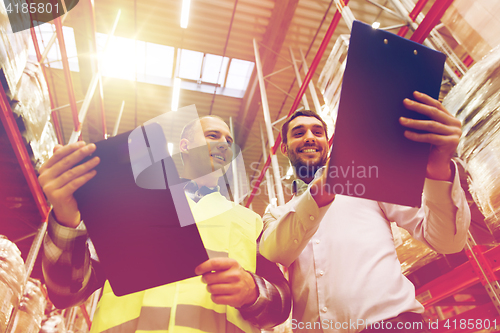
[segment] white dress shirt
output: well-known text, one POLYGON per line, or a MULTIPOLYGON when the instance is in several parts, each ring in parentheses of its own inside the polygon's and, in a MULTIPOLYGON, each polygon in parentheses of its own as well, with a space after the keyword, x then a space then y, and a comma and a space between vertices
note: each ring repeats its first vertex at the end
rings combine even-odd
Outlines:
POLYGON ((284 206, 269 209, 263 217, 264 231, 260 246, 261 253, 270 260, 288 266, 293 297, 293 312, 292 329, 296 332, 360 332, 367 324, 395 317, 403 312, 423 312, 423 307, 415 298, 415 287, 402 273, 395 249, 390 222, 395 222, 406 230, 415 238, 441 253, 459 252, 464 246, 470 221, 470 213, 464 193, 460 186, 458 173, 456 169, 453 183, 425 179, 422 208, 414 208, 340 195, 328 206, 318 208, 308 189, 300 195, 294 197, 284 206))

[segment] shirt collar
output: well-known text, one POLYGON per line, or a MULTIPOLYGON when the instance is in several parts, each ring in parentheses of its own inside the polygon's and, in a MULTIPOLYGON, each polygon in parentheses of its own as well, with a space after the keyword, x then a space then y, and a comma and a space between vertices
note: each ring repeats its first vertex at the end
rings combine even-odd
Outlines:
POLYGON ((196 202, 206 195, 211 194, 209 193, 220 192, 220 188, 217 184, 215 187, 211 187, 203 186, 200 189, 195 181, 192 180, 182 179, 188 182, 187 183, 184 187, 184 190, 187 195, 196 202))
POLYGON ((313 181, 311 181, 312 182, 308 184, 303 181, 304 180, 299 179, 295 179, 292 183, 292 193, 295 195, 300 195, 307 190, 311 183, 322 175, 326 167, 324 166, 322 167, 316 171, 313 181))

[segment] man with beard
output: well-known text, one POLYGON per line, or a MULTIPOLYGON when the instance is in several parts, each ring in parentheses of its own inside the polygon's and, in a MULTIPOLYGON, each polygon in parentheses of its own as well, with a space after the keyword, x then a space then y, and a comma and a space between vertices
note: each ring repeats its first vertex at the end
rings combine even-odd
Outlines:
POLYGON ((200 276, 118 297, 112 291, 99 261, 91 258, 86 242, 88 237, 73 193, 96 174, 95 167, 100 161, 97 156, 82 164, 76 164, 96 150, 95 145, 81 142, 64 146, 56 146, 54 154, 40 169, 39 182, 53 206, 49 219, 48 231, 45 237, 42 265, 50 299, 59 308, 66 308, 83 302, 97 289, 105 286, 92 325, 91 332, 116 332, 127 333, 153 331, 158 333, 171 332, 218 332, 223 333, 258 332, 262 329, 272 327, 286 320, 290 312, 291 304, 290 291, 286 280, 277 266, 257 254, 256 240, 263 228, 260 216, 248 209, 230 201, 221 195, 217 184, 223 170, 232 159, 232 138, 228 125, 220 118, 213 115, 191 121, 184 129, 181 136, 180 145, 184 167, 182 174, 187 183, 184 189, 192 213, 204 244, 213 257, 196 267, 195 273, 200 276))
POLYGON ((264 216, 264 230, 260 246, 261 253, 270 260, 288 266, 293 299, 293 319, 290 327, 296 332, 379 332, 384 331, 415 332, 427 331, 422 321, 423 306, 415 299, 415 287, 401 272, 392 236, 390 222, 394 222, 409 231, 412 236, 440 253, 453 253, 463 249, 470 220, 470 213, 465 196, 461 188, 455 163, 451 159, 458 144, 461 133, 461 123, 450 114, 440 103, 427 95, 414 92, 415 102, 405 98, 404 104, 407 109, 427 115, 432 119, 428 121, 400 118, 400 124, 406 127, 405 137, 411 140, 431 143, 421 208, 412 208, 348 196, 329 194, 323 187, 326 181, 327 154, 329 149, 325 122, 313 111, 297 111, 282 125, 282 137, 281 152, 288 157, 295 169, 296 179, 293 184, 294 197, 285 205, 269 209, 264 216), (421 130, 429 133, 418 133, 411 130, 421 130))

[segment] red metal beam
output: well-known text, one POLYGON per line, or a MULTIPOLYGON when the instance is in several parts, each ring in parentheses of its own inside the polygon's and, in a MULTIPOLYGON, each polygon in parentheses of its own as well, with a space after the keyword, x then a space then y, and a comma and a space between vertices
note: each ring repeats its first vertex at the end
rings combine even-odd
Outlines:
MULTIPOLYGON (((297 108, 300 103, 301 99, 305 92, 313 76, 330 41, 341 18, 341 13, 337 10, 328 29, 322 42, 319 48, 304 79, 303 83, 300 88, 289 112, 288 117, 290 117, 297 108)), ((279 133, 274 146, 273 145, 272 153, 275 154, 281 142, 281 133, 279 133)), ((345 0, 345 4, 346 6, 349 0, 345 0)))
POLYGON ((329 140, 329 144, 330 150, 333 144, 334 134, 332 134, 331 138, 329 140))
MULTIPOLYGON (((419 0, 416 4, 412 11, 409 15, 413 22, 415 22, 416 18, 418 15, 422 10, 428 1, 429 0, 419 0)), ((397 34, 402 37, 404 37, 408 31, 410 27, 406 26, 400 29, 397 34)))
POLYGON ((479 277, 475 273, 470 263, 468 262, 457 267, 451 271, 428 283, 416 290, 417 299, 426 307, 430 306, 437 302, 462 290, 475 284, 479 281, 479 277))
POLYGON ((462 333, 484 331, 497 328, 500 322, 500 318, 496 309, 493 303, 489 302, 475 307, 475 308, 446 319, 437 321, 432 321, 429 324, 430 331, 434 333, 449 333, 458 332, 462 333))
POLYGON ((85 320, 89 329, 91 328, 92 322, 86 308, 85 304, 82 304, 79 306, 85 320))
POLYGON ((444 14, 453 1, 454 0, 436 0, 436 1, 431 8, 419 26, 415 31, 410 39, 418 43, 422 43, 426 39, 430 32, 438 23, 441 19, 444 14))
MULTIPOLYGON (((304 94, 313 75, 318 66, 320 61, 341 18, 341 13, 337 10, 321 44, 315 56, 300 88, 289 112, 288 117, 295 111, 299 104, 303 95, 304 94)), ((281 133, 279 133, 274 145, 271 150, 271 154, 267 158, 266 163, 262 169, 258 178, 252 189, 245 207, 249 207, 262 180, 266 171, 269 166, 272 154, 275 154, 281 143, 281 133)), ((348 0, 344 1, 347 6, 348 0)))
POLYGON ((414 23, 417 17, 419 13, 420 14, 423 9, 428 1, 429 0, 419 0, 412 11, 409 15, 409 16, 414 23))
POLYGON ((477 245, 472 247, 472 251, 466 250, 467 257, 472 266, 482 285, 484 286, 489 282, 485 279, 487 278, 490 282, 499 281, 495 274, 488 261, 485 257, 484 254, 486 248, 482 245, 477 245), (476 259, 473 258, 475 254, 476 259), (483 275, 483 271, 486 277, 483 275))
POLYGON ((78 117, 78 113, 72 80, 67 54, 65 46, 61 20, 58 16, 54 21, 56 28, 57 37, 60 48, 63 67, 64 74, 68 92, 70 105, 72 111, 74 126, 74 130, 77 131, 80 129, 80 123, 78 117))
MULTIPOLYGON (((35 31, 33 27, 31 27, 30 30, 38 62, 39 62, 42 70, 42 72, 46 82, 48 81, 47 79, 47 75, 45 69, 45 67, 40 63, 41 59, 41 54, 38 43, 35 31)), ((61 128, 56 111, 52 111, 51 114, 54 124, 56 135, 59 143, 64 144, 62 134, 61 128)), ((48 89, 49 98, 50 102, 51 109, 55 108, 53 100, 50 91, 50 89, 48 89)))
POLYGON ((47 221, 49 210, 49 208, 41 188, 39 184, 33 167, 18 127, 15 120, 6 95, 4 89, 0 87, 0 117, 13 149, 15 153, 20 166, 26 180, 43 221, 47 221))
MULTIPOLYGON (((426 307, 434 304, 439 301, 475 284, 480 282, 480 278, 476 273, 470 261, 455 268, 451 271, 441 276, 419 288, 416 291, 417 299, 426 307)), ((482 253, 485 262, 487 262, 492 271, 497 275, 500 270, 500 244, 482 253)))
POLYGON ((405 26, 401 28, 400 29, 397 34, 399 36, 404 37, 408 31, 409 29, 409 27, 407 26, 405 26))

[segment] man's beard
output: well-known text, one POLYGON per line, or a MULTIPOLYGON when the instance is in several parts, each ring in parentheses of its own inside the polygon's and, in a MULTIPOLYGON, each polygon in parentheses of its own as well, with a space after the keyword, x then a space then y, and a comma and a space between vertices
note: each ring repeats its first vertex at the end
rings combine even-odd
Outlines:
POLYGON ((326 164, 326 156, 322 157, 317 162, 313 163, 304 161, 293 152, 289 157, 290 161, 292 165, 295 170, 295 173, 299 179, 313 178, 317 170, 318 170, 326 164))

